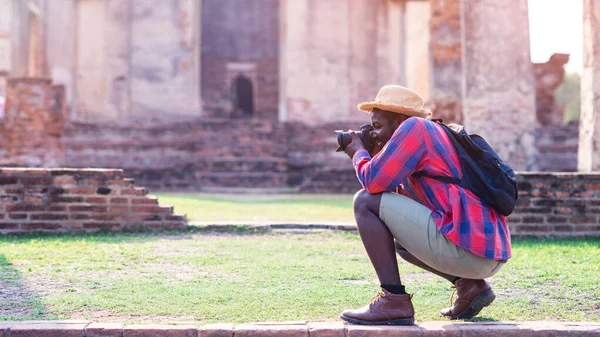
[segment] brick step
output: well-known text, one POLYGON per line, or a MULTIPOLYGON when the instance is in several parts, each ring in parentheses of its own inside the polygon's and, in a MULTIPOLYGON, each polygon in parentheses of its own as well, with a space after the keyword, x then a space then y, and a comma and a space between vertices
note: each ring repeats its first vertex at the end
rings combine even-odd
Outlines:
POLYGON ((276 336, 307 337, 312 336, 360 336, 367 337, 390 336, 438 336, 443 337, 468 336, 477 337, 500 336, 513 336, 522 337, 537 336, 556 337, 561 336, 584 337, 600 337, 600 323, 588 322, 560 322, 550 321, 528 322, 471 322, 457 323, 445 321, 421 322, 412 326, 370 326, 347 324, 340 322, 309 322, 305 321, 249 323, 239 324, 223 323, 198 326, 194 324, 160 325, 124 325, 120 323, 98 323, 85 320, 69 320, 65 321, 44 321, 0 322, 0 336, 73 336, 219 336, 230 337, 234 335, 259 337, 276 336))

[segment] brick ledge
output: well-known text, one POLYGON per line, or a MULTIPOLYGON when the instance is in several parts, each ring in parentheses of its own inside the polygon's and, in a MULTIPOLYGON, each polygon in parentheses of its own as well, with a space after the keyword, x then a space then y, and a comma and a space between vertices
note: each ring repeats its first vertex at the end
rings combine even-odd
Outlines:
POLYGON ((387 326, 363 326, 337 322, 270 322, 237 324, 237 325, 227 323, 198 326, 193 324, 183 325, 125 325, 113 323, 100 323, 82 320, 67 320, 65 321, 8 321, 0 322, 0 337, 19 336, 23 337, 36 336, 92 336, 96 337, 111 336, 128 336, 211 337, 274 337, 278 336, 295 337, 369 337, 390 336, 394 337, 425 336, 455 337, 470 336, 474 337, 485 336, 543 336, 547 337, 572 336, 600 337, 600 322, 566 322, 544 321, 518 322, 457 322, 443 321, 421 322, 414 326, 397 327, 387 326))

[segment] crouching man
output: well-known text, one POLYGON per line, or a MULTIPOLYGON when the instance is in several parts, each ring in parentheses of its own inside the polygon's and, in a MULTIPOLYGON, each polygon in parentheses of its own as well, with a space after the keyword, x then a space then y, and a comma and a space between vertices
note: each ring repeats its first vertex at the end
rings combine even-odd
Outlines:
POLYGON ((382 87, 374 101, 359 104, 357 108, 370 114, 373 130, 371 140, 376 143, 377 153, 369 153, 358 136, 351 131, 352 141, 343 149, 352 160, 358 179, 364 188, 355 195, 353 205, 359 234, 380 282, 381 289, 366 307, 356 310, 346 310, 341 315, 342 319, 351 323, 373 325, 414 325, 414 309, 411 301, 412 295, 406 293, 399 274, 396 252, 406 261, 440 276, 452 283, 458 295, 452 307, 441 309, 441 315, 453 319, 473 317, 496 298, 486 279, 496 274, 511 256, 510 236, 506 218, 469 190, 415 173, 419 172, 434 176, 461 178, 462 174, 459 158, 451 141, 441 127, 430 120, 431 113, 424 108, 423 98, 407 88, 389 85, 382 87))

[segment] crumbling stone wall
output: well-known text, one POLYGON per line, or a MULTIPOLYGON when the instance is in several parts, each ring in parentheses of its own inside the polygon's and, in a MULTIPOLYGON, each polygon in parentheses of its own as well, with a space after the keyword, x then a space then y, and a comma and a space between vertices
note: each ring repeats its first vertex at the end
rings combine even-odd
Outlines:
POLYGON ((30 232, 93 232, 103 230, 117 230, 146 228, 151 229, 184 229, 188 223, 184 215, 174 214, 172 206, 160 206, 156 197, 148 196, 148 189, 134 186, 134 180, 126 178, 122 170, 93 169, 67 169, 1 168, 0 173, 0 234, 16 234, 30 232))

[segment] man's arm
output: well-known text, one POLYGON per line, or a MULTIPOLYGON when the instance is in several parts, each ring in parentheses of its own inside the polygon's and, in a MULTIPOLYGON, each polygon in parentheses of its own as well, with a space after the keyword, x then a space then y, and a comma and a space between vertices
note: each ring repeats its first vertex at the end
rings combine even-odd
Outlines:
POLYGON ((356 151, 353 155, 353 163, 359 180, 366 191, 370 193, 379 193, 396 189, 410 174, 420 169, 427 150, 425 143, 426 131, 422 120, 415 118, 410 118, 400 125, 391 138, 381 151, 373 157, 363 148, 356 151))

